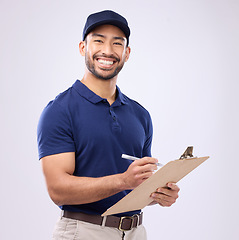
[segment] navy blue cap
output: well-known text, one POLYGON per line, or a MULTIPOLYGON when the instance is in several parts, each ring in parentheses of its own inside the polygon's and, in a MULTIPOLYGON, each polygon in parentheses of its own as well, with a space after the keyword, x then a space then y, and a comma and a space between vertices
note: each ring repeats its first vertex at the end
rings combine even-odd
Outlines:
POLYGON ((123 31, 125 35, 127 40, 127 44, 129 43, 130 29, 127 21, 124 17, 113 11, 109 10, 105 10, 100 12, 94 13, 88 16, 85 26, 83 30, 83 40, 85 40, 86 36, 96 27, 102 25, 108 24, 113 25, 119 28, 123 31))

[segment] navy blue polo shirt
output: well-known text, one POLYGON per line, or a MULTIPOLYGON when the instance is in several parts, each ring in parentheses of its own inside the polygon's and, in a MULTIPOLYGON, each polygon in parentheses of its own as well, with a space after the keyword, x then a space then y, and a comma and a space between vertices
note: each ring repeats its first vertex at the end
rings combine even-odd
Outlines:
MULTIPOLYGON (((45 107, 40 118, 38 126, 38 147, 40 159, 46 156, 56 154, 67 152, 75 152, 75 168, 74 175, 84 177, 100 177, 114 174, 123 173, 130 165, 131 161, 122 159, 121 156, 123 153, 138 157, 151 156, 152 128, 152 123, 148 111, 139 104, 121 93, 120 89, 117 87, 117 96, 115 102, 110 106, 107 100, 102 98, 94 93, 78 80, 69 89, 59 95, 45 107)), ((131 191, 126 190, 107 198, 93 203, 77 205, 65 205, 60 208, 68 211, 83 212, 89 214, 101 214, 131 191)), ((132 215, 140 211, 124 213, 123 215, 132 215)))

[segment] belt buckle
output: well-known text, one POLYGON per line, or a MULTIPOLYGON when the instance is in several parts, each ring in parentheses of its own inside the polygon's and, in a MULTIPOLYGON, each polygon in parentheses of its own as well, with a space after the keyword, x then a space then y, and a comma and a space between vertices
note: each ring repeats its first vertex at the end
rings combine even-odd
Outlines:
POLYGON ((128 216, 124 216, 120 218, 120 221, 118 229, 121 231, 128 231, 132 229, 133 228, 134 218, 135 217, 128 216), (122 224, 124 220, 125 219, 131 219, 131 224, 130 229, 124 229, 122 228, 122 224))

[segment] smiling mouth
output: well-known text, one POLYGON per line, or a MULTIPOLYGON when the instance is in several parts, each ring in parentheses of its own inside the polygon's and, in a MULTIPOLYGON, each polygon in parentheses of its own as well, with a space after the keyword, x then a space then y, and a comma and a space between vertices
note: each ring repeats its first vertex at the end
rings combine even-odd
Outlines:
POLYGON ((117 64, 118 60, 114 58, 106 58, 98 57, 97 59, 96 57, 96 61, 97 61, 99 65, 97 66, 102 70, 110 71, 111 70, 114 68, 116 62, 117 64))
POLYGON ((108 66, 112 66, 115 62, 115 61, 108 60, 98 59, 96 60, 101 64, 108 66))

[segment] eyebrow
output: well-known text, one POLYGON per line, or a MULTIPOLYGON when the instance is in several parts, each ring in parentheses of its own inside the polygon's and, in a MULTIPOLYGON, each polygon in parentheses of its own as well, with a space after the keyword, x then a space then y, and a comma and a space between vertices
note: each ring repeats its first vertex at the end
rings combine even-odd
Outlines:
POLYGON ((92 36, 95 37, 100 37, 105 38, 105 36, 97 33, 93 33, 92 36))
MULTIPOLYGON (((106 36, 101 34, 95 33, 93 33, 92 36, 95 37, 99 37, 106 38, 106 36)), ((119 37, 115 36, 116 37, 112 37, 114 38, 112 39, 119 40, 125 41, 125 38, 121 37, 119 37)))
POLYGON ((125 38, 121 37, 114 37, 115 40, 120 40, 125 41, 125 38))

